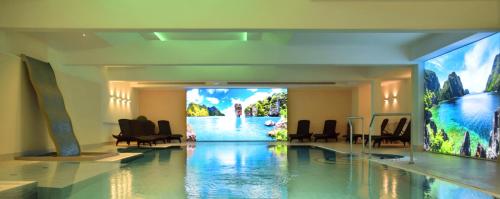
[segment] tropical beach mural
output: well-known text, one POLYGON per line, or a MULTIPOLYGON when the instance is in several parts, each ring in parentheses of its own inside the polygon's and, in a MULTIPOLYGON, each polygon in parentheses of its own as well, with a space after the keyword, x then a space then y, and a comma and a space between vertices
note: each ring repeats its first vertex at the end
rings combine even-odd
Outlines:
POLYGON ((186 90, 187 136, 188 140, 194 141, 287 141, 287 89, 276 88, 194 88, 186 90))
POLYGON ((424 97, 425 121, 424 144, 425 150, 434 152, 480 158, 497 159, 499 152, 499 122, 498 117, 500 110, 500 32, 425 62, 424 83, 425 93, 424 97))

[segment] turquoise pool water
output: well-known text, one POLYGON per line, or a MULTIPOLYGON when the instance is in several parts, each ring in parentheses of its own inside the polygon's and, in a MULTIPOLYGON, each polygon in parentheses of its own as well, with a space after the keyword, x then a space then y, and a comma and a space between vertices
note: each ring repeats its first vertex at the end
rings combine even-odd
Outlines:
POLYGON ((494 113, 500 105, 500 94, 491 92, 493 93, 470 94, 459 98, 440 103, 437 109, 440 116, 439 119, 442 124, 456 123, 473 131, 479 135, 482 139, 487 141, 493 128, 494 113))
POLYGON ((269 136, 268 137, 268 132, 273 130, 275 126, 266 126, 264 125, 266 121, 272 121, 276 124, 280 119, 280 117, 226 117, 219 117, 213 116, 211 117, 187 117, 187 123, 192 129, 196 135, 196 140, 199 141, 272 141, 275 139, 269 136))
POLYGON ((289 146, 277 144, 239 142, 241 143, 199 143, 185 147, 175 147, 145 152, 144 157, 123 164, 118 168, 65 188, 39 188, 39 198, 413 198, 493 198, 487 194, 421 175, 394 168, 321 148, 306 146, 289 146))

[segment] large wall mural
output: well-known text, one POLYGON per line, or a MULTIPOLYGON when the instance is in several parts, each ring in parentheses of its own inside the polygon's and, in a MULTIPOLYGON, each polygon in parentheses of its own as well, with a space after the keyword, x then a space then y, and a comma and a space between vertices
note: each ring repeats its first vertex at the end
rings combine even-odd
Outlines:
POLYGON ((425 119, 424 146, 425 150, 434 152, 479 158, 497 159, 499 152, 499 132, 498 115, 500 111, 500 33, 498 33, 450 52, 424 62, 425 71, 424 78, 425 97, 424 95, 425 119))
POLYGON ((207 88, 195 88, 193 89, 188 89, 186 93, 187 136, 188 140, 195 141, 282 141, 287 140, 287 89, 279 88, 219 88, 215 89, 207 88))

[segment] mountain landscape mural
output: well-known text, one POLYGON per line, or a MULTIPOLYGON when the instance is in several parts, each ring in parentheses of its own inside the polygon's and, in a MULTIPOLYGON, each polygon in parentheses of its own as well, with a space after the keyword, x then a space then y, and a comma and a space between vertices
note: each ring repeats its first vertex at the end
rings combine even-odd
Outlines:
POLYGON ((277 88, 230 88, 226 89, 220 88, 194 88, 186 90, 186 106, 187 136, 189 141, 283 141, 287 140, 287 99, 288 101, 287 89, 277 88))
POLYGON ((425 123, 424 142, 424 149, 428 151, 486 159, 497 159, 499 152, 499 129, 498 118, 500 110, 500 32, 488 37, 440 56, 424 62, 425 69, 424 74, 424 119, 425 123))

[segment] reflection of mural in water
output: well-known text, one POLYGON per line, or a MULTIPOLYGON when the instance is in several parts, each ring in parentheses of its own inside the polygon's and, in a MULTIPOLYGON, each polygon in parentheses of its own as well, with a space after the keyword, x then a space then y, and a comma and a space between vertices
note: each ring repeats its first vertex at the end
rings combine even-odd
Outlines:
POLYGON ((187 131, 187 136, 189 141, 281 141, 287 140, 287 89, 281 89, 257 88, 253 89, 234 88, 232 89, 188 89, 186 93, 187 131))
POLYGON ((482 192, 477 191, 470 189, 465 189, 454 184, 449 183, 444 181, 437 180, 433 178, 427 177, 423 177, 424 179, 423 188, 424 186, 424 199, 444 199, 448 198, 459 199, 494 199, 494 197, 482 192))
POLYGON ((424 98, 425 116, 424 148, 428 151, 465 156, 480 158, 496 159, 499 153, 499 128, 496 113, 500 106, 500 32, 491 36, 425 62, 424 82, 425 92, 424 98))
POLYGON ((279 186, 283 180, 279 176, 286 176, 287 169, 286 162, 286 145, 269 146, 264 143, 247 143, 243 144, 237 143, 197 143, 191 155, 187 157, 185 184, 185 188, 188 198, 229 198, 247 198, 287 198, 287 193, 286 186, 279 186))

